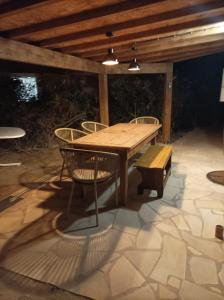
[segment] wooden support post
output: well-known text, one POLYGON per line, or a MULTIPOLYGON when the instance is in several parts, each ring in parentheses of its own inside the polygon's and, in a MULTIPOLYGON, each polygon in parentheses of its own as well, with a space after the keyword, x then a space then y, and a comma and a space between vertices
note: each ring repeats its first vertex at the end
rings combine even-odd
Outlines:
POLYGON ((106 125, 109 125, 109 117, 108 98, 108 79, 106 74, 100 74, 98 75, 99 81, 99 96, 100 114, 100 122, 106 125))
POLYGON ((166 73, 165 76, 164 98, 163 106, 162 123, 162 138, 164 143, 166 143, 170 142, 171 132, 171 124, 172 104, 172 90, 173 70, 173 65, 171 65, 169 72, 166 73))

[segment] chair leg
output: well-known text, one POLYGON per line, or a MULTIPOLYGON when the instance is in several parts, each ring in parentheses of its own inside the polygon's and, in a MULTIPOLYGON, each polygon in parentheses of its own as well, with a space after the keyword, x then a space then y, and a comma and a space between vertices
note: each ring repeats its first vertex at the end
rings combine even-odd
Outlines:
POLYGON ((95 204, 96 218, 96 226, 100 225, 99 224, 98 210, 97 197, 97 184, 95 180, 94 183, 94 190, 95 204))
POLYGON ((67 212, 66 213, 68 219, 69 216, 71 207, 72 197, 73 199, 74 186, 75 184, 73 180, 72 183, 70 194, 69 199, 67 206, 67 212))
POLYGON ((115 202, 116 208, 118 205, 118 184, 117 183, 118 175, 116 170, 115 177, 115 202))
POLYGON ((62 182, 62 178, 65 164, 64 158, 63 161, 60 174, 60 184, 62 182))

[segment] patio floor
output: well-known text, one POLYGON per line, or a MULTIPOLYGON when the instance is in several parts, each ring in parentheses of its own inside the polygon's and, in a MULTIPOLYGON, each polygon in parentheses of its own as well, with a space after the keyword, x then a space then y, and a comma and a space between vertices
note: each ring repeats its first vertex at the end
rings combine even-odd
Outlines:
MULTIPOLYGON (((98 300, 103 299, 141 300, 148 299, 219 300, 224 299, 224 243, 214 237, 216 224, 224 225, 224 187, 211 182, 205 177, 209 171, 224 169, 224 151, 222 143, 222 136, 198 129, 175 141, 171 176, 168 180, 163 198, 158 200, 153 192, 149 196, 146 190, 143 196, 136 195, 136 188, 140 180, 138 172, 130 166, 129 173, 129 207, 113 208, 113 195, 114 186, 109 184, 100 188, 99 203, 101 210, 99 228, 93 227, 95 223, 91 188, 85 189, 84 202, 80 196, 80 189, 76 190, 70 219, 66 220, 63 213, 66 205, 71 183, 66 179, 59 185, 56 173, 60 165, 60 160, 54 161, 53 157, 59 158, 57 153, 50 158, 50 175, 45 176, 42 171, 39 181, 36 174, 30 177, 26 175, 22 180, 17 180, 14 186, 19 187, 19 192, 12 191, 14 195, 22 194, 19 201, 5 197, 0 203, 14 201, 14 205, 10 206, 0 213, 0 267, 40 281, 49 283, 70 291, 98 300), (82 216, 88 210, 89 215, 82 216)), ((0 178, 6 178, 6 172, 1 168, 0 178)), ((11 289, 20 289, 13 285, 11 289)), ((1 284, 4 285, 4 277, 1 284)), ((1 183, 0 188, 5 184, 1 183)))

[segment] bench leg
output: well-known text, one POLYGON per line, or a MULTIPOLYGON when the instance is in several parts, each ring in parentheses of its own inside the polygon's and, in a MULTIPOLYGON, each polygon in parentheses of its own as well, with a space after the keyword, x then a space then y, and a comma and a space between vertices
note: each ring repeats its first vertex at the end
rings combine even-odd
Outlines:
POLYGON ((157 190, 157 192, 158 198, 162 198, 163 196, 163 189, 159 190, 157 190))
POLYGON ((137 188, 137 194, 139 195, 143 195, 144 191, 144 189, 142 185, 143 184, 139 184, 137 188))

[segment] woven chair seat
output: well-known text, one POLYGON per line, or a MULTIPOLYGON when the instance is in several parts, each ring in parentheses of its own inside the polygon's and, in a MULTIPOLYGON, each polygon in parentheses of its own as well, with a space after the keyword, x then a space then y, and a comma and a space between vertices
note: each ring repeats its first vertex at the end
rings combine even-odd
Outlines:
MULTIPOLYGON (((94 176, 95 170, 93 169, 84 169, 78 168, 80 169, 75 169, 73 172, 73 177, 76 181, 88 183, 88 182, 91 183, 94 181, 94 176)), ((112 176, 112 173, 108 171, 98 170, 97 175, 96 181, 99 182, 104 181, 112 176)))

